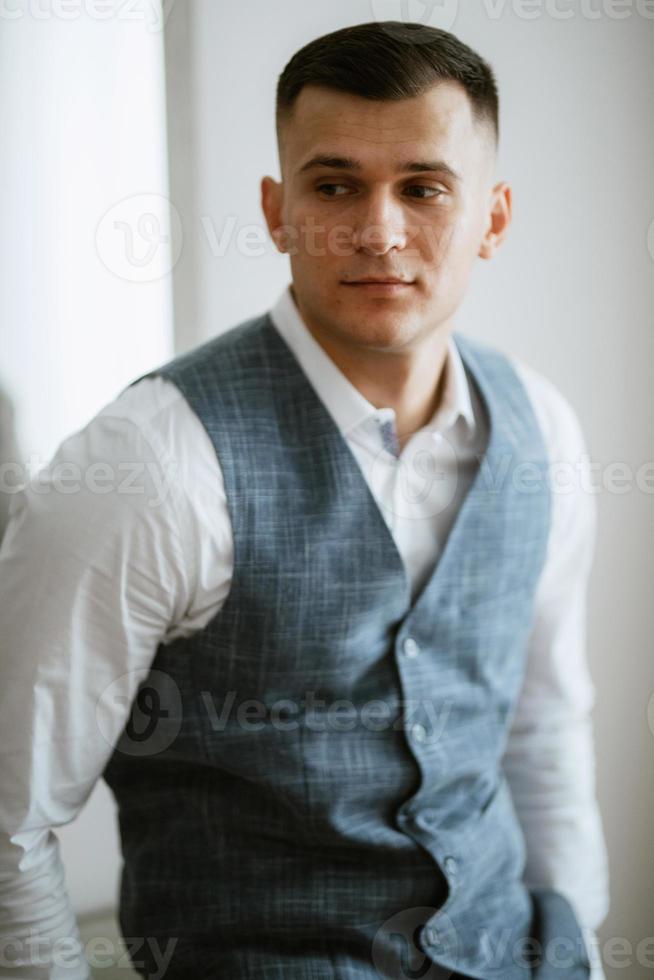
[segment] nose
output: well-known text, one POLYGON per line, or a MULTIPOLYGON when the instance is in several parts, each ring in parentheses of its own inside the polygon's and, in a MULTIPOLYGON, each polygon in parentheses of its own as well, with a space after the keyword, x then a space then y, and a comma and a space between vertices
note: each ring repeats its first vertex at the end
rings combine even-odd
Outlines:
POLYGON ((406 218, 402 205, 394 200, 390 192, 380 189, 370 193, 355 220, 353 231, 353 247, 371 255, 382 255, 394 248, 401 249, 405 247, 407 242, 406 218))

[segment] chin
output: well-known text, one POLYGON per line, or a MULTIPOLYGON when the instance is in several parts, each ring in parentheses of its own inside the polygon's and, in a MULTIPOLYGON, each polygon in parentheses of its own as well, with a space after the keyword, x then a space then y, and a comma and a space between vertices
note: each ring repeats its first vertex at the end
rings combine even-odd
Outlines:
POLYGON ((398 317, 396 313, 392 314, 368 316, 365 317, 346 316, 339 322, 338 327, 339 332, 348 339, 369 347, 391 348, 407 342, 411 338, 410 319, 398 317))

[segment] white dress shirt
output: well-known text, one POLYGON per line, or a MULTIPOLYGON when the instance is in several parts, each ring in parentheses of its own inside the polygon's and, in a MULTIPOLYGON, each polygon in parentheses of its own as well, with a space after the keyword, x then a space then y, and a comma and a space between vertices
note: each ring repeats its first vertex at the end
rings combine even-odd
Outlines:
MULTIPOLYGON (((145 378, 119 394, 84 427, 63 440, 49 464, 11 496, 8 527, 0 551, 0 667, 0 977, 88 978, 86 963, 67 970, 51 961, 58 937, 79 937, 53 829, 74 819, 87 800, 127 720, 131 703, 159 645, 201 629, 218 612, 229 591, 233 565, 233 541, 221 468, 207 432, 177 388, 164 378, 145 378), (29 965, 24 939, 39 932, 42 972, 29 965), (2 954, 8 941, 17 965, 8 971, 2 954)), ((510 354, 542 429, 551 463, 578 467, 563 490, 552 480, 552 520, 546 562, 537 588, 525 679, 503 762, 527 845, 526 883, 558 888, 572 902, 590 948, 594 980, 603 980, 594 931, 605 918, 609 903, 607 854, 595 789, 595 760, 591 715, 595 695, 585 651, 586 584, 595 548, 596 501, 581 477, 590 470, 582 430, 570 404, 548 379, 510 354)), ((410 437, 398 457, 392 408, 375 408, 347 379, 308 330, 298 311, 288 284, 270 312, 276 329, 287 342, 356 458, 403 557, 416 594, 435 564, 487 440, 485 417, 452 338, 448 341, 442 402, 430 422, 410 437)))

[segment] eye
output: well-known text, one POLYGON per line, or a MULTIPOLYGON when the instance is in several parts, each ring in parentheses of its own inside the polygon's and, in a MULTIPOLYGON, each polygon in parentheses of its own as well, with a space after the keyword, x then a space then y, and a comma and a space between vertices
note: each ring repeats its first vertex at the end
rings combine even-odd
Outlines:
POLYGON ((327 193, 324 188, 342 188, 347 185, 331 183, 325 183, 327 184, 322 184, 317 187, 317 191, 324 191, 329 196, 338 196, 333 194, 327 193))
MULTIPOLYGON (((438 198, 446 192, 439 188, 422 185, 411 185, 408 190, 418 191, 418 194, 411 194, 408 196, 413 196, 420 200, 425 200, 438 198)), ((330 197, 343 196, 333 192, 336 189, 343 188, 347 194, 348 189, 347 185, 334 183, 325 183, 317 186, 317 191, 321 192, 330 197)))
POLYGON ((442 189, 421 185, 411 185, 410 189, 427 192, 424 196, 423 194, 415 195, 420 199, 426 199, 440 196, 445 193, 442 189))

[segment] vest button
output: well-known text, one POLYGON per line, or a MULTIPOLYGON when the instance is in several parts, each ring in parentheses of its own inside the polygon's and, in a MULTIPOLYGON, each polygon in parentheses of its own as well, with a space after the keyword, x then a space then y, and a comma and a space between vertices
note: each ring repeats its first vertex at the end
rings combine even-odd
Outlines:
POLYGON ((458 864, 455 858, 451 856, 446 856, 444 859, 443 866, 446 872, 453 874, 457 871, 458 864))
POLYGON ((403 645, 403 651, 405 655, 410 658, 415 657, 420 653, 420 647, 413 637, 410 636, 405 638, 403 645))
POLYGON ((416 723, 411 727, 410 731, 412 736, 415 741, 419 742, 423 742, 427 736, 427 731, 425 727, 420 723, 416 723))

